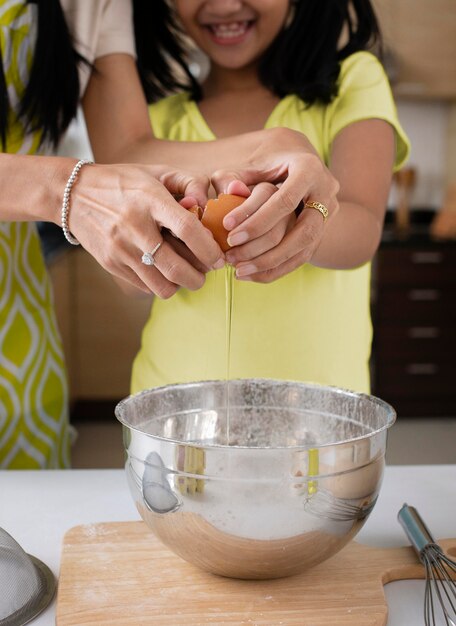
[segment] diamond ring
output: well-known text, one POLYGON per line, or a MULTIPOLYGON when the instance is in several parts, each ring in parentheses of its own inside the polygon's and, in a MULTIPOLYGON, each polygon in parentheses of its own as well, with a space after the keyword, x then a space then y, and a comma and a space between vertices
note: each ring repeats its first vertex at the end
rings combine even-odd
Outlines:
POLYGON ((162 242, 159 242, 153 249, 151 252, 144 252, 141 258, 141 262, 146 265, 151 266, 155 265, 155 260, 154 256, 162 245, 162 242))

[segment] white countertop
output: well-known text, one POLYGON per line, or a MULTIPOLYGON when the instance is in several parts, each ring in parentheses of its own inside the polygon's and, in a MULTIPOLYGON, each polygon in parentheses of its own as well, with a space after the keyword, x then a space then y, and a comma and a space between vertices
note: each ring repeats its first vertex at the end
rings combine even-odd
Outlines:
MULTIPOLYGON (((128 521, 140 519, 129 493, 123 470, 67 470, 63 471, 0 471, 0 524, 22 547, 26 552, 39 558, 51 568, 57 577, 59 570, 61 545, 64 533, 73 526, 97 522, 128 521)), ((407 544, 407 540, 395 517, 404 502, 416 506, 436 539, 456 537, 456 465, 389 466, 386 470, 380 496, 374 510, 356 539, 360 542, 375 546, 393 547, 407 544)), ((424 583, 420 581, 401 581, 385 586, 390 613, 387 626, 420 626, 423 622, 423 605, 424 583)), ((53 604, 32 622, 35 626, 52 626, 55 622, 55 599, 53 604)))

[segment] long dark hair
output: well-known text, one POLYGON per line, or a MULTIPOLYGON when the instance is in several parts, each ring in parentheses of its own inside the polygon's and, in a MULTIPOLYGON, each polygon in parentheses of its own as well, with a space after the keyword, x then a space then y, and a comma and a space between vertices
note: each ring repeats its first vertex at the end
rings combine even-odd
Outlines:
MULTIPOLYGON (((370 0, 296 0, 295 5, 296 13, 292 24, 279 35, 261 59, 259 74, 262 83, 280 97, 294 92, 309 104, 317 101, 328 102, 336 95, 340 61, 353 52, 366 49, 380 41, 378 24, 370 0), (347 30, 347 40, 342 49, 338 49, 338 43, 344 26, 347 30)), ((38 4, 38 33, 31 73, 17 113, 28 131, 41 130, 41 142, 57 146, 61 137, 76 114, 79 100, 78 63, 88 63, 74 48, 59 0, 27 0, 38 4)), ((189 69, 188 48, 184 34, 165 0, 133 0, 138 69, 147 100, 152 102, 170 93, 185 89, 197 100, 202 97, 201 88, 189 69), (180 77, 175 72, 176 65, 180 70, 180 77)), ((10 108, 0 52, 0 141, 5 152, 10 108)))
MULTIPOLYGON (((329 103, 337 93, 337 80, 340 68, 340 61, 354 52, 376 47, 377 52, 382 47, 378 23, 370 0, 294 0, 295 15, 292 23, 281 32, 262 57, 259 67, 260 82, 280 98, 290 94, 296 94, 309 105, 315 102, 329 103), (346 39, 341 49, 338 45, 345 27, 346 39)), ((188 55, 189 49, 173 11, 165 0, 155 0, 149 3, 142 0, 133 0, 138 64, 143 87, 149 102, 153 102, 167 94, 185 89, 190 91, 193 99, 198 100, 202 97, 201 87, 190 72, 188 55), (181 70, 181 77, 177 77, 173 68, 177 65, 181 70)))
MULTIPOLYGON (((57 146, 60 138, 76 114, 79 100, 79 86, 78 63, 87 62, 75 51, 59 0, 27 0, 38 4, 37 40, 29 80, 21 99, 19 109, 16 113, 28 131, 41 130, 41 144, 46 143, 57 146)), ((7 148, 8 119, 10 108, 0 52, 0 144, 5 152, 7 148)))

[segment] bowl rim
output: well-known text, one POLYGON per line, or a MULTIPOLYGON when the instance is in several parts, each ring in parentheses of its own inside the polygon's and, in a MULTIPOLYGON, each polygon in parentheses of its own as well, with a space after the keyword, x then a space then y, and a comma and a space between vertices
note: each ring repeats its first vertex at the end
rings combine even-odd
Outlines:
POLYGON ((149 388, 129 395, 118 402, 114 409, 115 417, 123 426, 144 436, 156 440, 179 445, 187 445, 195 448, 210 449, 233 449, 254 451, 279 450, 298 450, 319 449, 343 445, 371 438, 387 430, 393 426, 397 418, 397 413, 392 405, 374 395, 355 391, 332 385, 323 385, 318 383, 285 379, 253 378, 236 378, 228 380, 213 379, 194 381, 183 383, 176 383, 149 388), (202 443, 190 441, 184 441, 144 432, 144 431, 126 422, 125 418, 122 414, 128 404, 144 395, 165 390, 171 390, 175 388, 193 387, 202 384, 246 382, 246 381, 272 384, 276 385, 289 383, 314 389, 318 389, 330 392, 334 392, 355 398, 365 399, 385 409, 387 413, 387 423, 367 434, 349 438, 334 442, 325 443, 317 446, 309 444, 274 446, 258 446, 234 445, 219 443, 202 443))

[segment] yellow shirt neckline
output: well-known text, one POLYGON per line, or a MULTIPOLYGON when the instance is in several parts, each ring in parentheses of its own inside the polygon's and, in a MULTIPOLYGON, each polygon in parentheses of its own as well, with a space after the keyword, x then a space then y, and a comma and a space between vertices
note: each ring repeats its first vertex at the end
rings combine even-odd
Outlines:
MULTIPOLYGON (((190 94, 186 93, 183 106, 190 122, 201 136, 201 141, 208 141, 217 140, 218 138, 209 126, 200 109, 197 102, 190 97, 190 94)), ((297 97, 295 94, 290 94, 281 99, 274 107, 268 117, 264 125, 264 129, 272 128, 278 126, 274 119, 278 116, 281 116, 286 109, 290 104, 291 100, 297 97)))

